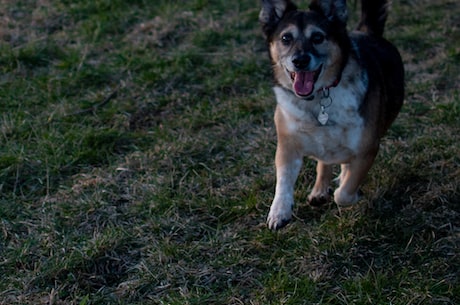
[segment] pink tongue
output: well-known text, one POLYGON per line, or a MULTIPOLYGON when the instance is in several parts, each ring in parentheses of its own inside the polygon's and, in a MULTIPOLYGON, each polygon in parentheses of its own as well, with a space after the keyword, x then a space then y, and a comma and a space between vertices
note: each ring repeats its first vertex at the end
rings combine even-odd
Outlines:
POLYGON ((306 96, 311 94, 313 90, 314 82, 314 72, 297 72, 296 74, 295 72, 294 84, 293 86, 296 93, 297 94, 302 96, 306 96))

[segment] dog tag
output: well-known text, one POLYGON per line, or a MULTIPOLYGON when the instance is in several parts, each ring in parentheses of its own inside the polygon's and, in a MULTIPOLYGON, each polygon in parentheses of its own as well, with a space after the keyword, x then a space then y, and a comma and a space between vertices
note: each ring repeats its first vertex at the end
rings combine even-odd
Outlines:
POLYGON ((325 111, 325 110, 324 106, 321 106, 321 110, 317 118, 318 121, 323 125, 325 125, 328 121, 328 115, 325 111))

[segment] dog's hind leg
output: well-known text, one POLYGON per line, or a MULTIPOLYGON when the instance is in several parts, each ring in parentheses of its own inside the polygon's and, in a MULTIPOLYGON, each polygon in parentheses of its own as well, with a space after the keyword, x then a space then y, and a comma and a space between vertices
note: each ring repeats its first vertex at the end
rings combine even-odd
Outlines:
POLYGON ((376 155, 376 151, 375 153, 369 153, 362 157, 356 158, 346 165, 342 165, 342 172, 339 177, 340 181, 340 187, 334 191, 334 201, 340 206, 349 206, 355 203, 359 200, 360 194, 359 187, 372 165, 376 155))
POLYGON ((315 184, 308 198, 310 205, 315 206, 319 206, 324 204, 328 202, 331 198, 331 190, 330 185, 332 178, 332 166, 324 163, 320 161, 318 161, 316 169, 317 175, 315 184))

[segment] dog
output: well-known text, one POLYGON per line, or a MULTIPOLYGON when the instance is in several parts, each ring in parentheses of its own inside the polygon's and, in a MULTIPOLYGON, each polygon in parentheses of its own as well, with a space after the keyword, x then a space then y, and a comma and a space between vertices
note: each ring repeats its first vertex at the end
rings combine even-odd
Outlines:
POLYGON ((276 85, 274 91, 277 102, 274 118, 277 134, 276 163, 276 184, 275 195, 267 219, 268 228, 276 230, 283 227, 291 220, 294 201, 294 187, 305 156, 316 160, 316 181, 308 197, 309 205, 318 206, 334 200, 339 207, 354 205, 361 196, 359 188, 372 165, 378 152, 380 140, 397 116, 402 106, 404 97, 404 69, 401 57, 395 46, 383 38, 384 27, 387 19, 389 3, 385 0, 363 0, 361 4, 361 19, 355 31, 347 31, 347 6, 345 0, 312 0, 308 10, 300 10, 289 0, 263 0, 259 17, 267 42, 276 85), (338 177, 339 186, 335 191, 331 190, 334 164, 340 164, 341 171, 338 177))

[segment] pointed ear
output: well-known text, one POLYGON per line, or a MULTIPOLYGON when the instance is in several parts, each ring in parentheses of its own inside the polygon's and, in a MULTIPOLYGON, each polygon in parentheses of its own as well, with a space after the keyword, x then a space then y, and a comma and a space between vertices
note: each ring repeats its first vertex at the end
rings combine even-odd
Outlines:
POLYGON ((289 0, 261 0, 262 8, 259 15, 259 20, 262 24, 264 33, 268 37, 271 35, 282 18, 287 12, 292 11, 298 8, 289 0))
POLYGON ((347 21, 348 17, 347 7, 346 0, 312 0, 310 7, 311 10, 316 11, 322 14, 327 17, 331 21, 337 21, 345 25, 347 21))

